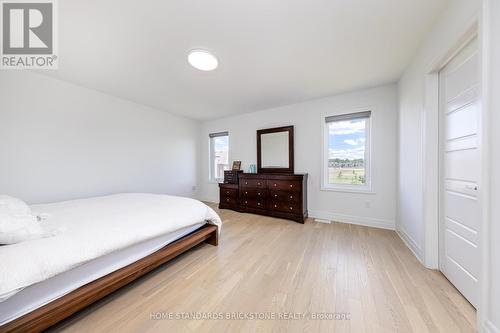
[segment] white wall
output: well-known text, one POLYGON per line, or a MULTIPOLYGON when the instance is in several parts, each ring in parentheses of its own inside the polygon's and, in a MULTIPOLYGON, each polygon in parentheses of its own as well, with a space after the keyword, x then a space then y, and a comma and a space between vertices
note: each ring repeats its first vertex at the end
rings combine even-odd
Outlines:
MULTIPOLYGON (((426 93, 425 89, 427 76, 432 66, 438 61, 445 58, 477 18, 480 10, 480 0, 451 0, 443 15, 430 33, 427 39, 418 51, 414 59, 402 76, 398 84, 399 96, 399 167, 397 229, 402 237, 420 260, 424 261, 424 240, 426 229, 426 219, 435 218, 433 213, 427 217, 423 201, 436 202, 438 197, 430 198, 424 187, 426 180, 437 181, 436 174, 427 174, 427 163, 434 162, 424 158, 423 151, 427 139, 424 134, 426 125, 436 126, 435 122, 426 123, 426 119, 437 119, 435 114, 426 114, 426 93)), ((437 147, 435 139, 432 143, 437 153, 437 147)), ((436 265, 435 260, 428 265, 432 267, 436 265)), ((437 248, 432 250, 437 252, 437 248)))
POLYGON ((488 255, 487 268, 483 272, 485 284, 483 288, 484 305, 485 309, 482 314, 486 331, 500 333, 500 205, 500 172, 500 150, 498 146, 500 142, 500 36, 500 0, 484 0, 484 32, 483 45, 485 52, 485 65, 484 72, 486 89, 486 97, 485 106, 488 111, 486 122, 487 130, 486 134, 489 145, 488 153, 489 157, 489 164, 486 170, 490 176, 489 183, 489 216, 486 237, 489 244, 485 251, 488 255))
POLYGON ((1 71, 0 76, 0 193, 14 195, 32 203, 47 202, 119 192, 153 192, 192 196, 192 186, 197 185, 197 150, 199 123, 74 85, 45 76, 24 71, 1 71))
POLYGON ((290 125, 295 125, 295 171, 309 173, 308 192, 308 208, 311 216, 389 228, 394 228, 395 222, 396 185, 397 97, 396 85, 388 85, 380 87, 354 92, 277 108, 202 123, 201 140, 202 153, 201 181, 201 199, 218 202, 218 184, 209 183, 208 158, 208 133, 229 130, 229 160, 242 160, 242 169, 247 170, 250 164, 256 164, 256 130, 266 128, 290 125), (362 107, 369 107, 373 111, 372 128, 372 178, 375 194, 366 194, 324 191, 320 191, 322 154, 322 114, 349 112, 362 107), (367 209, 367 201, 371 207, 367 209))

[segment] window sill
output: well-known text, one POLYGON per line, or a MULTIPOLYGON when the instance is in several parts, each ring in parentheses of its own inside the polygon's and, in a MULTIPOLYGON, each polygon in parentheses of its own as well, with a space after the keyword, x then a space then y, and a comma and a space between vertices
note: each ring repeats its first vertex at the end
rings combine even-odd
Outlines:
POLYGON ((209 180, 208 183, 211 184, 216 184, 223 183, 223 179, 219 179, 221 180, 209 180))
POLYGON ((321 186, 320 190, 322 191, 331 192, 339 192, 350 193, 363 194, 374 195, 377 193, 370 188, 362 188, 344 187, 346 188, 340 187, 331 187, 321 186))

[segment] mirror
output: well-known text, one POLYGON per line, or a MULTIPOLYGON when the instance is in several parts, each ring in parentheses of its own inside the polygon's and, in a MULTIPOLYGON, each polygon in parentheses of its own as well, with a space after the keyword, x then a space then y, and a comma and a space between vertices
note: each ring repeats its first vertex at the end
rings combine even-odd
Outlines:
POLYGON ((293 173, 293 126, 286 126, 288 127, 283 127, 259 130, 257 132, 257 167, 259 173, 293 173))
POLYGON ((289 168, 288 152, 288 148, 289 144, 288 139, 288 132, 277 132, 275 133, 269 133, 261 135, 261 168, 289 168))

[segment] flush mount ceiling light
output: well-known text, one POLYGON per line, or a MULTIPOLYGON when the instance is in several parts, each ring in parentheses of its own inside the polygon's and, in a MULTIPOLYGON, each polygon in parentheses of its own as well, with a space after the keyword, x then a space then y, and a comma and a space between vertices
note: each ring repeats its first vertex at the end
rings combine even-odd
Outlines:
POLYGON ((190 65, 199 70, 206 71, 212 71, 218 67, 218 61, 216 57, 207 51, 203 50, 191 50, 188 55, 188 61, 190 65))

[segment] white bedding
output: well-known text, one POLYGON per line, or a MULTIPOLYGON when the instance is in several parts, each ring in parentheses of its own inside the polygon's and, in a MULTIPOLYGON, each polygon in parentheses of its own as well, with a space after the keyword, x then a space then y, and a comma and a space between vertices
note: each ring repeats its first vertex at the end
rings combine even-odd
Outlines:
POLYGON ((221 221, 217 214, 208 206, 194 199, 164 195, 148 194, 118 194, 102 197, 69 201, 51 204, 35 205, 31 207, 34 214, 48 216, 42 223, 48 223, 48 228, 57 230, 56 235, 52 237, 37 239, 0 247, 0 299, 5 299, 28 286, 69 270, 93 259, 155 237, 203 222, 207 222, 219 226, 220 231, 221 221))

